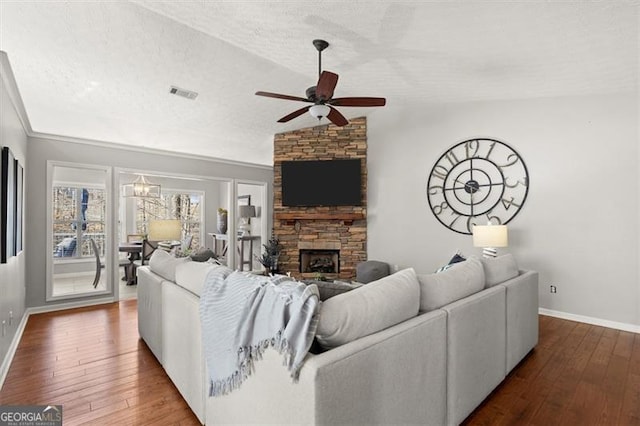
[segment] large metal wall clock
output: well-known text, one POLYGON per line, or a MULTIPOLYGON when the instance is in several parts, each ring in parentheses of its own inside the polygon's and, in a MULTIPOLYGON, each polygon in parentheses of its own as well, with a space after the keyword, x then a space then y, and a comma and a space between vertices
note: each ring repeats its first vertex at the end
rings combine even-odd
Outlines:
POLYGON ((453 231, 464 234, 471 234, 473 225, 484 225, 490 222, 494 224, 506 224, 513 219, 523 206, 528 194, 529 178, 527 167, 518 153, 508 145, 495 139, 478 138, 469 140, 456 144, 444 153, 435 164, 429 176, 427 187, 427 196, 432 212, 441 223, 453 231))

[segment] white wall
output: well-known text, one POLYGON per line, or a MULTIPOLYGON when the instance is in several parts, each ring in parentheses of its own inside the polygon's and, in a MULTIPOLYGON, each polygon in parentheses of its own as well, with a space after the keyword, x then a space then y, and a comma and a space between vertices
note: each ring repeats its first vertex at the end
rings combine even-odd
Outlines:
POLYGON ((522 269, 538 270, 540 274, 540 306, 548 309, 627 324, 640 325, 639 245, 639 205, 638 98, 636 94, 478 103, 407 109, 395 108, 391 99, 383 114, 377 114, 368 121, 368 258, 383 260, 400 267, 412 266, 419 272, 431 272, 448 261, 457 248, 467 255, 480 255, 480 250, 472 247, 471 237, 452 232, 439 223, 430 210, 426 196, 426 183, 433 164, 444 151, 458 142, 475 137, 491 137, 509 144, 523 157, 530 173, 530 191, 524 207, 509 225, 510 246, 502 251, 514 253, 522 269), (557 285, 557 294, 549 294, 549 284, 557 285))
MULTIPOLYGON (((23 251, 16 256, 9 258, 6 264, 0 264, 0 364, 5 359, 20 322, 25 310, 25 259, 28 253, 29 243, 25 242, 23 251), (9 310, 13 315, 13 319, 9 322, 9 310), (3 334, 2 320, 5 322, 3 334)), ((15 158, 28 170, 29 165, 26 161, 27 155, 27 136, 9 94, 11 90, 16 97, 15 84, 6 58, 3 53, 0 58, 2 77, 0 81, 1 86, 0 93, 0 146, 10 148, 15 158)), ((28 190, 26 187, 27 181, 25 178, 25 195, 28 190)), ((29 214, 29 210, 24 212, 26 218, 29 214)))

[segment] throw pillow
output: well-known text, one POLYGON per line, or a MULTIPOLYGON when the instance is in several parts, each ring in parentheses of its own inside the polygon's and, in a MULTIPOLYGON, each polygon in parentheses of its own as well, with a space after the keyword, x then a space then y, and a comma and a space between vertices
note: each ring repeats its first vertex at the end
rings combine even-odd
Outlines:
POLYGON ((190 255, 190 256, 193 261, 200 262, 204 262, 208 260, 213 257, 214 257, 214 254, 212 250, 208 248, 202 247, 202 248, 190 255))
POLYGON ((175 281, 176 278, 175 273, 177 266, 190 260, 189 258, 176 258, 169 253, 163 250, 155 250, 149 260, 149 267, 151 271, 170 281, 175 281))
POLYGON ((364 284, 353 284, 345 282, 337 281, 332 281, 306 280, 304 281, 307 285, 311 284, 315 284, 319 291, 320 300, 324 301, 332 297, 352 290, 360 287, 364 284))
POLYGON ((365 284, 379 279, 388 276, 390 273, 390 269, 388 264, 384 262, 371 260, 359 263, 356 267, 356 281, 365 284))
POLYGON ((485 279, 482 263, 475 256, 471 256, 466 261, 457 263, 441 273, 425 274, 418 275, 418 279, 420 283, 420 312, 426 312, 431 311, 468 296, 484 289, 485 279))
POLYGON ((322 303, 319 322, 316 336, 320 344, 326 348, 333 348, 390 327, 418 315, 420 295, 419 283, 413 269, 406 269, 365 285, 357 289, 330 298, 322 303))
POLYGON ((488 288, 515 277, 519 275, 519 270, 515 258, 511 253, 493 258, 480 258, 484 269, 486 285, 485 286, 488 288))
POLYGON ((447 264, 443 266, 436 270, 436 274, 444 271, 448 269, 453 265, 455 264, 467 260, 463 256, 458 253, 456 253, 450 260, 447 264))

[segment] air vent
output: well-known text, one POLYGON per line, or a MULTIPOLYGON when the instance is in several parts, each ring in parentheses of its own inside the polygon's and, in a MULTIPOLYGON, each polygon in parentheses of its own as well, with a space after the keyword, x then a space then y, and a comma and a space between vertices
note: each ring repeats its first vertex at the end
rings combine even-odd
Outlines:
POLYGON ((189 99, 194 100, 198 95, 198 93, 184 89, 179 88, 171 85, 169 93, 189 99))

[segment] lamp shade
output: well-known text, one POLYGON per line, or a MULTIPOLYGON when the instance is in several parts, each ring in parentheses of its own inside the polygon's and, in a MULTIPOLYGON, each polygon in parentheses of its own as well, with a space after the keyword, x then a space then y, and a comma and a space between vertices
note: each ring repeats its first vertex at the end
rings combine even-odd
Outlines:
POLYGON ((483 247, 481 248, 489 247, 493 248, 498 247, 508 247, 508 231, 506 225, 474 225, 472 230, 473 236, 473 245, 476 247, 483 247))
POLYGON ((256 217, 256 211, 255 206, 251 205, 242 205, 244 206, 239 206, 239 217, 242 218, 247 218, 256 217))
POLYGON ((180 240, 182 232, 181 220, 151 220, 149 223, 149 229, 148 238, 152 241, 167 241, 180 240))

